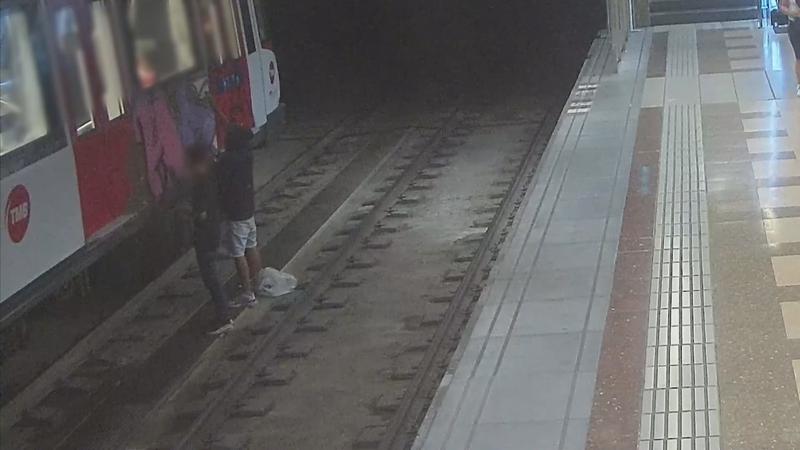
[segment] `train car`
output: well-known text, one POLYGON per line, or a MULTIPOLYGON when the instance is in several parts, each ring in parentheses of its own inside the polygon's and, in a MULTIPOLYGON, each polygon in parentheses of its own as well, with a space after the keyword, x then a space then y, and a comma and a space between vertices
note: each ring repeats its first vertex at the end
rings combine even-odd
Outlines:
POLYGON ((0 198, 4 207, 0 235, 0 320, 4 324, 32 306, 46 291, 45 278, 58 279, 58 274, 72 272, 103 255, 99 243, 112 240, 151 207, 168 203, 178 190, 183 172, 184 148, 199 141, 224 147, 222 130, 233 122, 260 132, 280 113, 280 82, 276 57, 271 48, 267 11, 250 0, 13 0, 0 3, 0 198))

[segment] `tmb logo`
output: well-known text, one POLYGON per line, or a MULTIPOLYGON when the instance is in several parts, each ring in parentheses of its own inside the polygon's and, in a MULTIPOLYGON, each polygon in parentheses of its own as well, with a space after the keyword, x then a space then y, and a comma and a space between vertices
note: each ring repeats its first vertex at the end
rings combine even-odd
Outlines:
POLYGON ((16 185, 10 192, 7 199, 5 210, 6 222, 10 239, 14 243, 18 243, 23 240, 28 228, 30 217, 30 197, 26 188, 22 185, 16 185))

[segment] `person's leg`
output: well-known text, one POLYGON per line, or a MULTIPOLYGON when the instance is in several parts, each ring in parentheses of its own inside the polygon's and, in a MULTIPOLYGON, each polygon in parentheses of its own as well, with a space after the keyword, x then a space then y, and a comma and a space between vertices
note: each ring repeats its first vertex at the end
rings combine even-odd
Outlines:
POLYGON ((254 291, 250 275, 250 270, 246 254, 246 249, 248 233, 243 221, 238 221, 229 223, 228 238, 228 249, 231 256, 233 257, 239 280, 242 287, 242 295, 243 299, 249 301, 253 299, 254 295, 254 291))
POLYGON ((798 85, 798 96, 800 96, 800 18, 790 23, 788 32, 789 36, 790 42, 793 48, 795 56, 795 69, 796 81, 798 85))
POLYGON ((245 255, 247 262, 251 279, 256 280, 262 267, 261 259, 259 250, 255 247, 245 249, 245 255))
POLYGON ((244 255, 239 257, 235 257, 234 259, 238 277, 241 285, 243 293, 247 294, 249 293, 253 293, 253 286, 251 281, 250 270, 247 257, 244 255))
POLYGON ((259 278, 258 277, 262 267, 262 263, 260 253, 257 246, 257 229, 254 218, 252 218, 247 221, 247 236, 245 254, 249 269, 249 276, 255 282, 254 287, 258 287, 259 278))
POLYGON ((229 304, 226 293, 218 272, 214 253, 208 251, 196 250, 196 257, 201 278, 206 288, 209 292, 217 314, 217 316, 220 322, 226 322, 230 319, 229 304))

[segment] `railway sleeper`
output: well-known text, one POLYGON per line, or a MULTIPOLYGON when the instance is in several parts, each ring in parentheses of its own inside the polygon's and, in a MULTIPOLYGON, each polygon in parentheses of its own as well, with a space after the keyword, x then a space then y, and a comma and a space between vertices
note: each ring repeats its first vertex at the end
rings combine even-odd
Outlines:
POLYGON ((393 242, 390 238, 380 237, 370 237, 363 240, 362 249, 376 250, 380 250, 387 249, 391 246, 393 242))
POLYGON ((366 218, 370 213, 372 210, 372 206, 367 206, 369 207, 363 207, 359 208, 356 212, 351 215, 348 220, 351 221, 359 221, 359 222, 366 218))
POLYGON ((389 372, 388 377, 390 380, 397 381, 405 381, 413 379, 419 370, 421 360, 421 356, 416 356, 420 354, 411 354, 418 357, 410 358, 411 355, 402 355, 396 358, 392 367, 389 372))
POLYGON ((249 447, 251 441, 248 433, 226 433, 222 433, 216 434, 205 442, 204 448, 208 450, 241 450, 249 447))
POLYGON ((336 234, 338 236, 349 236, 353 234, 358 231, 359 227, 358 224, 354 224, 343 228, 337 231, 336 234))
POLYGON ((487 195, 488 199, 493 200, 500 200, 505 199, 508 193, 508 190, 502 190, 498 191, 495 191, 491 192, 487 195))
POLYGON ((422 182, 413 182, 408 186, 407 190, 410 191, 426 191, 434 189, 434 185, 430 183, 422 182))
POLYGON ((471 135, 474 131, 475 130, 471 128, 466 126, 462 126, 456 128, 451 131, 450 136, 455 137, 466 137, 471 135))
POLYGON ((261 203, 261 206, 256 211, 266 215, 273 215, 284 211, 287 209, 285 206, 279 205, 269 202, 261 203))
POLYGON ((430 310, 425 313, 422 317, 420 323, 420 327, 434 327, 439 325, 443 321, 444 317, 444 311, 440 308, 436 310, 430 310))
POLYGON ((379 186, 373 189, 373 192, 380 193, 384 193, 388 192, 394 187, 394 183, 390 182, 386 182, 388 183, 379 186))
POLYGON ((332 321, 323 319, 313 318, 306 317, 300 320, 294 332, 301 333, 320 333, 325 332, 331 327, 332 321))
POLYGON ((226 360, 230 362, 240 362, 245 361, 249 358, 252 353, 251 349, 243 349, 235 352, 227 356, 226 360))
POLYGON ((314 184, 313 180, 303 177, 298 177, 288 181, 286 185, 288 189, 289 188, 306 188, 311 186, 314 184))
POLYGON ((230 413, 230 417, 236 419, 247 419, 264 417, 275 408, 275 400, 259 395, 253 397, 242 401, 237 404, 230 413))
POLYGON ((281 346, 276 357, 279 359, 304 358, 308 356, 313 350, 313 345, 309 343, 299 342, 290 342, 281 346))
POLYGON ((330 261, 325 260, 321 260, 314 263, 305 268, 307 269, 305 270, 312 272, 318 272, 323 270, 327 267, 330 262, 330 261))
POLYGON ((417 174, 417 178, 421 180, 431 180, 436 179, 442 176, 442 172, 437 170, 427 170, 423 169, 417 174))
POLYGON ((296 200, 302 196, 302 192, 296 190, 282 189, 274 194, 271 200, 279 201, 284 200, 296 200))
POLYGON ((439 169, 444 168, 450 165, 451 163, 450 159, 443 157, 436 156, 429 160, 427 166, 432 169, 439 169))
POLYGON ((399 209, 391 208, 387 210, 386 217, 388 219, 405 219, 411 217, 411 212, 406 209, 399 209))
POLYGON ((443 282, 448 283, 452 283, 461 282, 464 278, 466 274, 466 269, 459 267, 457 268, 452 268, 447 270, 443 276, 443 282))
POLYGON ((312 166, 310 166, 300 172, 299 175, 303 177, 315 177, 323 175, 327 172, 326 171, 322 169, 312 166))
POLYGON ((273 328, 272 324, 259 324, 248 328, 249 333, 254 336, 262 336, 267 334, 271 332, 273 328))
POLYGON ((210 392, 218 390, 224 387, 227 382, 227 378, 219 377, 205 382, 201 384, 200 389, 201 393, 205 396, 210 392))
POLYGON ((268 365, 259 369, 255 376, 255 384, 263 386, 284 386, 290 384, 297 374, 296 370, 290 368, 272 365, 268 365))
POLYGON ((110 384, 108 380, 102 377, 81 376, 73 374, 66 378, 62 379, 58 386, 51 393, 46 399, 52 395, 59 398, 63 397, 68 398, 76 396, 85 397, 89 397, 97 393, 104 387, 110 384))
POLYGON ((482 218, 474 220, 472 224, 472 228, 486 228, 488 229, 492 225, 494 221, 493 217, 489 218, 482 218))
POLYGON ((82 376, 103 377, 108 375, 108 373, 118 368, 115 361, 99 357, 93 356, 85 360, 73 371, 73 375, 82 376))
POLYGON ((209 403, 203 398, 199 398, 188 402, 183 401, 178 404, 176 413, 173 415, 173 419, 170 425, 170 429, 175 431, 188 429, 193 423, 196 418, 200 416, 207 407, 209 403))
POLYGON ((417 142, 411 145, 411 150, 404 153, 400 155, 400 158, 412 161, 418 157, 420 153, 423 149, 427 148, 428 144, 427 141, 420 141, 422 142, 417 142))
POLYGON ((477 253, 477 248, 473 249, 469 249, 463 250, 458 253, 454 259, 455 263, 470 263, 475 257, 477 253))
POLYGON ((338 252, 342 247, 342 242, 336 241, 335 242, 329 243, 322 247, 320 251, 323 252, 327 253, 334 252, 338 252))
POLYGON ((387 431, 387 427, 384 425, 370 425, 361 429, 353 444, 353 449, 364 450, 378 448, 383 437, 387 431))
POLYGON ((330 288, 335 289, 342 289, 355 288, 360 286, 364 281, 360 278, 353 278, 338 276, 330 283, 330 288))
POLYGON ((384 222, 379 222, 374 226, 373 235, 390 234, 396 233, 399 231, 398 227, 386 225, 384 222))
POLYGON ((366 257, 361 257, 351 256, 348 260, 346 267, 346 269, 352 270, 363 269, 367 269, 372 268, 378 265, 378 261, 376 258, 366 257))
POLYGON ((484 230, 472 232, 461 238, 456 241, 457 244, 478 244, 482 241, 487 230, 484 230))
POLYGON ((20 419, 14 425, 14 427, 21 428, 51 429, 59 424, 64 422, 67 418, 65 410, 59 407, 43 405, 37 405, 35 408, 24 411, 20 419))
POLYGON ((434 152, 438 156, 454 156, 459 152, 456 150, 452 150, 464 145, 466 142, 466 140, 452 137, 445 137, 439 141, 439 148, 434 152))
POLYGON ((312 309, 318 311, 340 309, 344 308, 349 300, 349 298, 338 299, 336 298, 322 297, 314 303, 312 309))
POLYGON ((412 205, 420 203, 422 201, 422 197, 417 195, 409 194, 402 194, 397 198, 396 204, 403 205, 412 205))
POLYGON ((405 345, 403 348, 402 353, 412 353, 425 352, 430 346, 432 342, 431 338, 427 336, 422 337, 418 337, 405 345))
POLYGON ((394 166, 393 169, 402 175, 404 172, 412 166, 412 162, 404 162, 394 166))
POLYGON ((405 394, 405 390, 395 393, 387 393, 381 394, 373 400, 371 409, 375 414, 382 415, 393 414, 398 410, 405 394))

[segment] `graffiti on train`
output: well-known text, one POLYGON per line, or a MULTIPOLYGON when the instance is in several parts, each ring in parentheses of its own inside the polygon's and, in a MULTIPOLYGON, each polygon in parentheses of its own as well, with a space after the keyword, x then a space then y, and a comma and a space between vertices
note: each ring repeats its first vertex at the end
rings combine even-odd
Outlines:
POLYGON ((187 81, 169 89, 156 89, 142 93, 137 99, 135 114, 138 132, 145 149, 147 179, 150 190, 156 200, 163 200, 175 191, 185 173, 184 152, 186 147, 197 142, 213 143, 215 132, 215 123, 213 110, 204 79, 196 81, 187 81))
POLYGON ((210 76, 192 80, 185 80, 166 88, 157 88, 143 92, 137 98, 135 112, 138 133, 145 150, 148 186, 157 202, 171 198, 185 173, 184 158, 184 149, 195 143, 215 144, 223 146, 224 129, 231 123, 252 127, 253 119, 249 101, 250 93, 247 71, 247 66, 238 61, 233 61, 208 72, 210 76))

